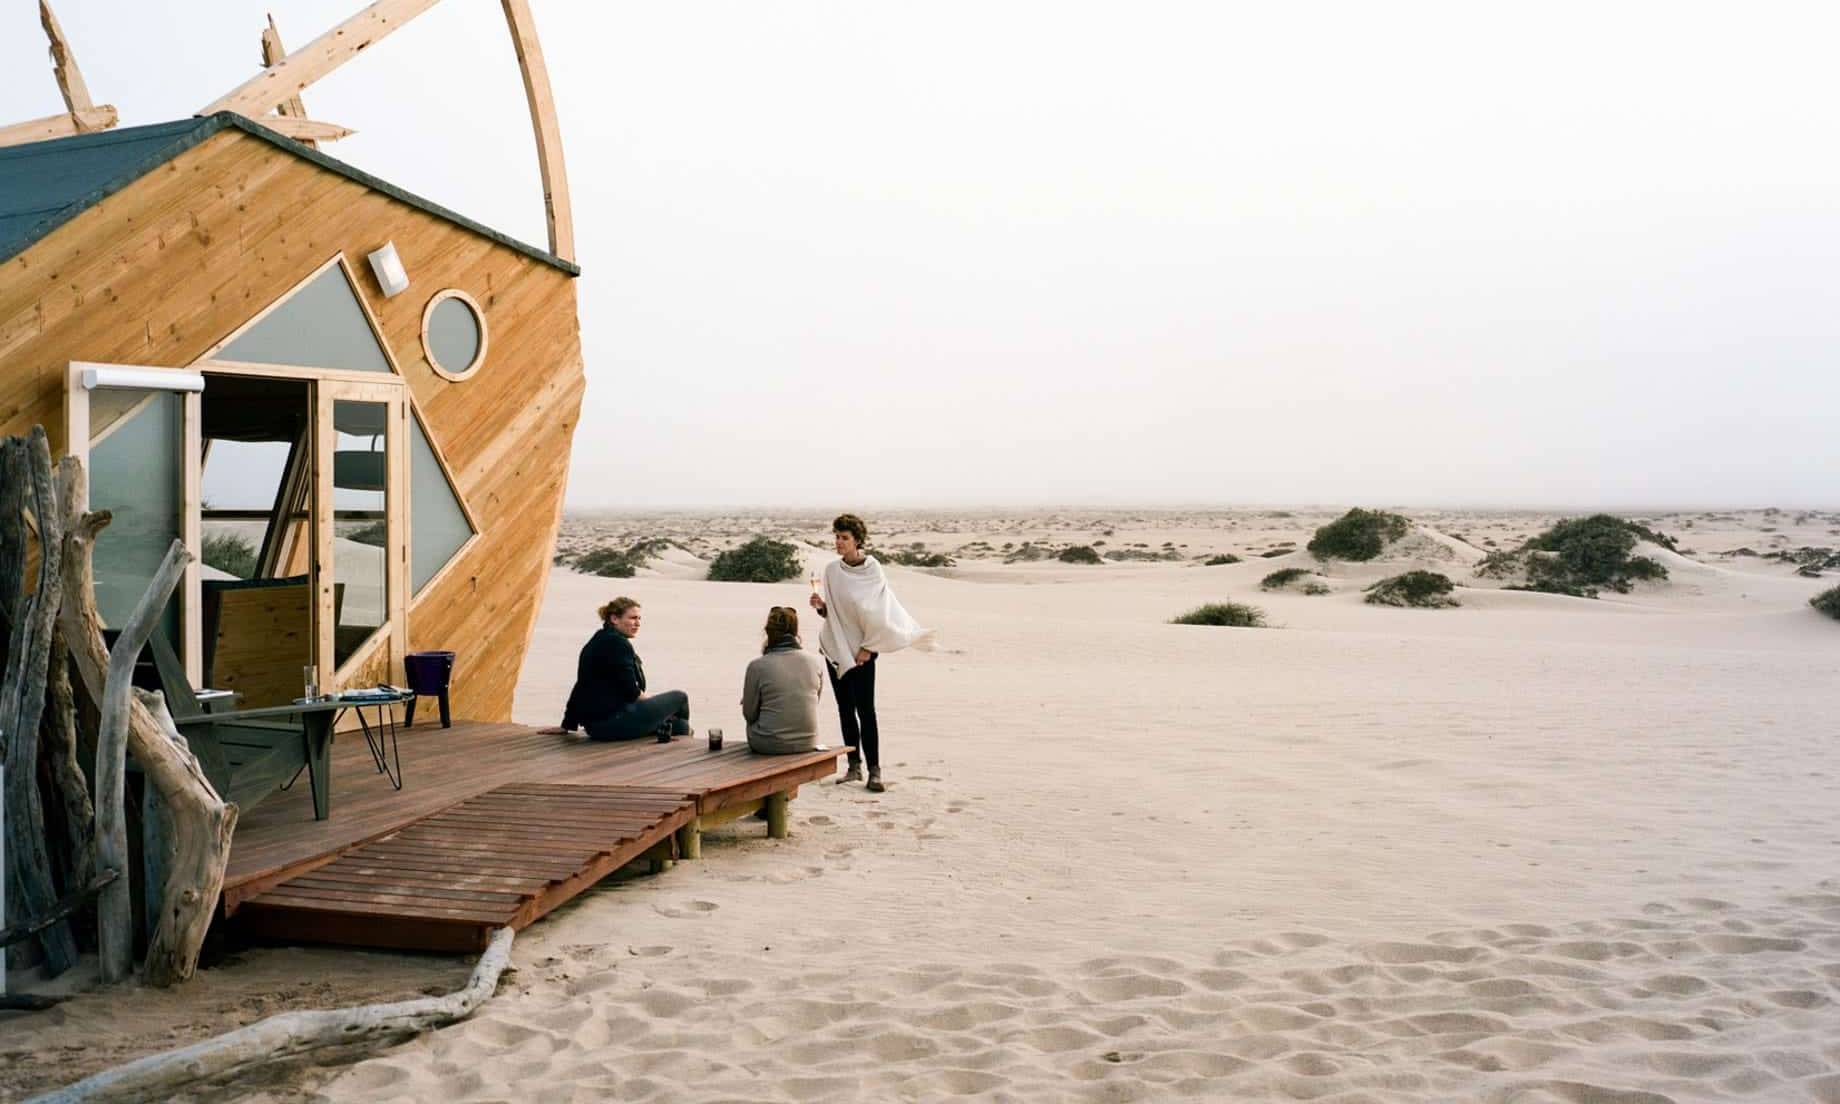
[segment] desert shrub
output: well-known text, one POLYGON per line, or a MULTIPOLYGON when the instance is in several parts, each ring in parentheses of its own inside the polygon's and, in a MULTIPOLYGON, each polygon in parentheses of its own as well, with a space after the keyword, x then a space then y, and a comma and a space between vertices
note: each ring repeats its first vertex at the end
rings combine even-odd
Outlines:
POLYGON ((662 537, 639 541, 626 549, 604 546, 576 554, 562 562, 568 562, 577 572, 610 578, 631 578, 640 567, 672 544, 662 537))
POLYGON ((602 577, 619 578, 632 578, 637 568, 643 561, 633 558, 628 551, 611 547, 595 548, 579 555, 574 559, 571 566, 577 571, 602 577))
POLYGON ((1626 594, 1635 581, 1668 579, 1667 569, 1653 558, 1629 555, 1639 538, 1671 546, 1673 541, 1649 529, 1605 513, 1584 518, 1563 520, 1528 541, 1523 550, 1552 554, 1528 559, 1530 588, 1563 593, 1589 592, 1601 586, 1626 594))
POLYGON ((1459 604, 1451 595, 1455 584, 1442 573, 1416 570, 1383 579, 1366 588, 1366 602, 1370 604, 1420 608, 1438 608, 1453 607, 1459 604))
POLYGON ((1671 549, 1678 549, 1673 539, 1647 527, 1605 513, 1584 518, 1565 519, 1524 543, 1518 551, 1489 553, 1475 569, 1478 576, 1508 579, 1520 575, 1524 581, 1507 588, 1594 598, 1602 587, 1626 594, 1636 581, 1667 580, 1667 567, 1650 557, 1630 555, 1638 540, 1644 539, 1671 549))
POLYGON ((1818 594, 1810 599, 1810 605, 1817 610, 1836 619, 1840 619, 1840 586, 1836 586, 1818 594))
POLYGON ((1278 547, 1258 554, 1262 558, 1274 558, 1291 554, 1295 549, 1291 547, 1278 547))
POLYGON ((1183 558, 1180 552, 1172 549, 1156 550, 1129 548, 1108 549, 1104 554, 1105 559, 1117 562, 1157 562, 1179 560, 1183 558))
POLYGON ((1325 584, 1317 582, 1311 582, 1304 585, 1301 589, 1302 593, 1307 596, 1323 596, 1332 593, 1331 588, 1325 584))
POLYGON ((1261 589, 1269 591, 1282 589, 1294 582, 1311 574, 1307 569, 1296 567, 1291 567, 1275 571, 1265 576, 1259 584, 1261 589))
POLYGON ((758 536, 741 545, 719 553, 711 563, 707 577, 713 581, 729 581, 771 583, 794 578, 801 574, 802 568, 794 545, 762 536, 758 536))
POLYGON ((878 559, 904 566, 923 568, 936 568, 954 566, 956 561, 947 554, 929 552, 923 543, 915 542, 910 547, 885 553, 879 550, 874 552, 878 559))
POLYGON ((1380 555, 1387 545, 1402 538, 1409 532, 1410 522, 1403 516, 1387 512, 1353 508, 1341 517, 1317 529, 1306 549, 1323 560, 1336 559, 1354 561, 1368 561, 1380 555))
POLYGON ((1242 562, 1242 558, 1232 553, 1215 554, 1204 561, 1204 566, 1217 566, 1234 564, 1242 562))
POLYGON ((1074 545, 1060 551, 1056 558, 1061 562, 1073 564, 1098 564, 1103 562, 1102 558, 1096 550, 1087 545, 1074 545))
POLYGON ((237 533, 214 533, 205 536, 202 541, 201 558, 205 564, 240 579, 252 578, 257 570, 258 549, 249 539, 237 533))
POLYGON ((1487 553, 1475 568, 1475 574, 1480 577, 1491 578, 1508 578, 1520 574, 1524 568, 1524 559, 1518 552, 1507 550, 1496 550, 1487 553))
POLYGON ((1172 619, 1171 624, 1235 627, 1266 627, 1264 612, 1257 607, 1236 602, 1206 603, 1172 619))

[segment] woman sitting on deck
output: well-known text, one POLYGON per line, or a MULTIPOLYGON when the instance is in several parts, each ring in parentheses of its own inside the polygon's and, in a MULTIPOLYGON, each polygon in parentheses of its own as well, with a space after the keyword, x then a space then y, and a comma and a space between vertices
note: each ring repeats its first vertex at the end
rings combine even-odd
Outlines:
POLYGON ((817 708, 824 680, 821 661, 802 650, 796 609, 777 605, 768 611, 761 657, 752 660, 746 668, 741 703, 750 751, 763 754, 791 754, 815 750, 817 743, 817 708))
POLYGON ((656 733, 661 740, 690 734, 688 696, 680 690, 647 695, 643 665, 631 642, 641 627, 641 607, 636 600, 622 595, 598 610, 604 626, 589 640, 580 653, 577 678, 569 697, 561 727, 544 731, 558 734, 584 728, 591 740, 620 742, 656 733))

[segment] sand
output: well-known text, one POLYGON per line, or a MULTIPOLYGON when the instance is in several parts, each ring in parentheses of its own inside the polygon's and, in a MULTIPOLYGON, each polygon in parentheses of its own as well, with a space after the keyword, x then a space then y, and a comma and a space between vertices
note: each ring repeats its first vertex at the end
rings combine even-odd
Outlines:
MULTIPOLYGON (((1410 561, 1322 567, 1328 596, 1258 590, 1266 572, 1315 562, 1295 551, 1329 512, 912 515, 886 519, 895 539, 950 553, 982 539, 951 568, 889 570, 908 609, 943 633, 944 651, 888 656, 879 675, 888 793, 820 783, 800 792, 784 842, 748 822, 707 835, 704 861, 602 886, 518 937, 515 974, 473 1020, 343 1066, 304 1069, 242 1086, 258 1100, 998 1100, 1657 1101, 1840 1099, 1840 756, 1833 725, 1840 627, 1805 604, 1840 577, 1803 578, 1784 562, 1726 553, 1837 544, 1840 516, 1748 513, 1652 517, 1689 549, 1666 582, 1595 600, 1460 586, 1458 609, 1431 611, 1366 606, 1359 588, 1379 576, 1422 565, 1471 583, 1468 562, 1542 527, 1552 516, 1416 511, 1410 561), (1090 566, 1003 561, 1002 544, 1095 542, 1181 557, 1090 566), (1167 625, 1172 614, 1222 598, 1263 606, 1274 628, 1230 629, 1167 625), (1245 561, 1211 568, 1199 559, 1230 550, 1245 561)), ((516 706, 519 721, 553 723, 598 602, 628 592, 645 604, 639 647, 654 687, 688 690, 698 726, 742 731, 736 699, 768 605, 805 603, 806 585, 713 584, 696 578, 706 556, 758 529, 821 545, 825 518, 572 518, 564 546, 664 534, 683 546, 627 581, 554 572, 516 706)))

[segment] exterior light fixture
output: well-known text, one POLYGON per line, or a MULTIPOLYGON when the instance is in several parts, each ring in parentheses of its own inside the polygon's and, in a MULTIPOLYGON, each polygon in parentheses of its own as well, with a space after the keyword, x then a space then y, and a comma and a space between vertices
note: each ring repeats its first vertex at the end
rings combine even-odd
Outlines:
POLYGON ((368 255, 368 260, 386 298, 395 296, 408 288, 410 281, 392 240, 368 255))

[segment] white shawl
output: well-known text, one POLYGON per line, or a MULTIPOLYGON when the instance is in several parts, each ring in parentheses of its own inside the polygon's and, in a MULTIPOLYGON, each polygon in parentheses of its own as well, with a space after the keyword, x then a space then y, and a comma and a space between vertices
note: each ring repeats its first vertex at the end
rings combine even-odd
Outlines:
POLYGON ((863 563, 852 568, 839 559, 827 563, 823 575, 826 615, 820 635, 820 650, 832 662, 840 676, 856 666, 855 655, 860 648, 880 654, 897 651, 910 646, 931 651, 935 638, 935 631, 922 628, 902 606, 889 587, 881 565, 874 557, 865 556, 863 563))

